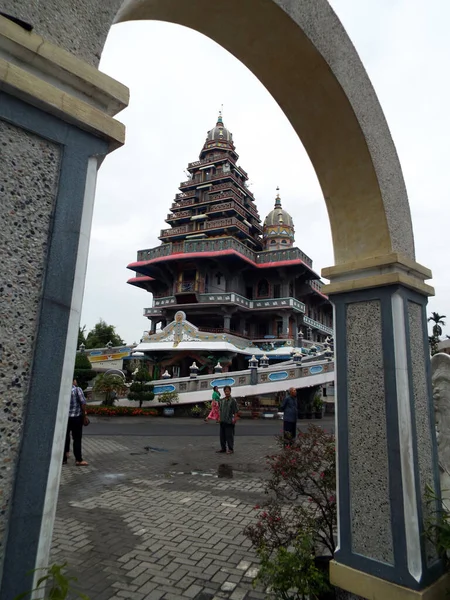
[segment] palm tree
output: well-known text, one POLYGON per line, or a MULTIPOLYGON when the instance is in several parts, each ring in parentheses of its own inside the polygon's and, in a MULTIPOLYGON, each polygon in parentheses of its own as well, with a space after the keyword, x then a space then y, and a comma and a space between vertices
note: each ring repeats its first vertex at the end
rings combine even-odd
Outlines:
POLYGON ((445 326, 445 323, 443 319, 446 318, 446 315, 440 315, 440 314, 436 312, 432 312, 432 316, 428 318, 428 322, 434 322, 433 328, 432 330, 433 334, 433 338, 434 336, 438 342, 439 338, 442 334, 442 327, 440 326, 445 326))

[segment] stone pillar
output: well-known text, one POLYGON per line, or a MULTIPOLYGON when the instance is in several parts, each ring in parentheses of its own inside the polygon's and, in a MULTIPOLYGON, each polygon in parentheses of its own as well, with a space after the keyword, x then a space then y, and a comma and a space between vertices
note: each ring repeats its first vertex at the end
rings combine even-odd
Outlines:
POLYGON ((2 185, 0 211, 2 226, 0 279, 4 288, 0 299, 1 329, 1 369, 5 376, 0 379, 0 396, 3 400, 4 418, 2 422, 2 513, 0 517, 0 598, 12 598, 33 586, 30 570, 47 565, 57 499, 87 260, 97 169, 103 157, 124 142, 124 127, 111 117, 128 102, 128 89, 67 52, 0 16, 0 156, 2 185))
POLYGON ((282 316, 282 325, 283 329, 282 333, 284 337, 285 336, 289 335, 289 314, 287 313, 283 313, 282 316))
POLYGON ((223 320, 223 326, 225 330, 230 330, 231 324, 231 315, 227 314, 225 314, 223 320))
POLYGON ((324 270, 323 275, 332 281, 326 289, 335 308, 336 354, 338 480, 338 545, 331 568, 331 580, 336 585, 365 598, 395 599, 405 592, 397 586, 407 587, 405 598, 419 598, 420 592, 439 578, 443 570, 434 548, 424 538, 424 524, 430 514, 425 495, 428 485, 438 497, 440 493, 431 385, 426 310, 427 297, 434 291, 423 282, 431 277, 431 272, 412 261, 395 255, 354 264, 351 272, 340 266, 324 270))

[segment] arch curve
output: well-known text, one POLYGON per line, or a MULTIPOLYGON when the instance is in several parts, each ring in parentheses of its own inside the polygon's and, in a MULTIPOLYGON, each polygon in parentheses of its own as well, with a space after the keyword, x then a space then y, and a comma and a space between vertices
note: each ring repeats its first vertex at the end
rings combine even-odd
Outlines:
POLYGON ((167 21, 194 29, 215 41, 235 56, 253 72, 277 101, 304 145, 318 177, 326 203, 330 221, 336 266, 394 253, 414 261, 414 243, 408 198, 398 157, 383 113, 373 88, 355 49, 337 17, 326 0, 304 0, 301 4, 294 0, 222 0, 212 3, 208 0, 125 0, 116 17, 116 22, 147 19, 167 21))

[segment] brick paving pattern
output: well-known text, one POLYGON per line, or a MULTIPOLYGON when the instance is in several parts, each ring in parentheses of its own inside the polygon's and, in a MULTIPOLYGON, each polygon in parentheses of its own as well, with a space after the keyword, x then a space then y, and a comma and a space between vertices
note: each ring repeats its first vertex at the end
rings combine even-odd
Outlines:
POLYGON ((88 468, 75 467, 72 457, 63 469, 51 556, 51 563, 67 561, 71 573, 78 578, 78 587, 93 600, 184 600, 188 599, 205 600, 224 598, 235 600, 266 598, 267 594, 253 587, 252 582, 257 572, 257 560, 242 529, 255 518, 254 505, 264 502, 265 455, 277 450, 274 438, 269 436, 236 437, 236 454, 231 456, 215 454, 218 440, 213 437, 197 437, 91 436, 85 436, 83 442, 85 458, 90 462, 88 468), (218 476, 220 465, 232 465, 233 479, 225 479, 218 476))

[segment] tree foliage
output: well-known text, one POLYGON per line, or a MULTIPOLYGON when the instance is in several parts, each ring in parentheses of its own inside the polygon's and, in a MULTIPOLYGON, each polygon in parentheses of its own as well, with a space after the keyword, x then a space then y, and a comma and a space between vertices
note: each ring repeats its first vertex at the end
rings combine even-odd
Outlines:
POLYGON ((123 339, 117 334, 113 325, 108 325, 102 318, 100 320, 88 334, 87 333, 85 344, 87 349, 96 348, 105 348, 110 341, 114 347, 124 345, 125 343, 123 339))
POLYGON ((150 401, 154 399, 154 395, 153 391, 154 385, 146 383, 151 380, 151 376, 147 369, 141 367, 134 376, 134 380, 130 387, 130 391, 128 394, 128 399, 136 401, 139 401, 139 405, 141 408, 144 401, 150 401))
POLYGON ((431 355, 433 355, 438 352, 437 346, 440 340, 440 336, 442 335, 442 328, 445 324, 445 321, 446 315, 441 315, 436 312, 432 312, 431 316, 428 318, 428 322, 433 322, 434 324, 432 328, 432 334, 429 338, 430 351, 431 355))
POLYGON ((103 393, 105 394, 105 398, 103 402, 104 405, 109 406, 114 405, 115 395, 124 395, 128 390, 123 378, 119 375, 102 373, 96 376, 93 388, 94 392, 103 393))
POLYGON ((77 381, 78 384, 84 391, 87 387, 89 381, 95 377, 96 373, 92 368, 91 364, 86 354, 82 353, 78 353, 76 356, 74 370, 74 377, 77 381))

